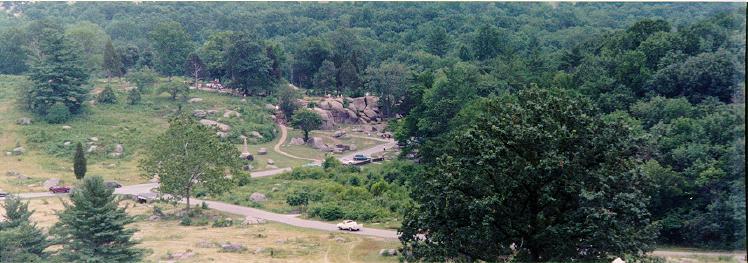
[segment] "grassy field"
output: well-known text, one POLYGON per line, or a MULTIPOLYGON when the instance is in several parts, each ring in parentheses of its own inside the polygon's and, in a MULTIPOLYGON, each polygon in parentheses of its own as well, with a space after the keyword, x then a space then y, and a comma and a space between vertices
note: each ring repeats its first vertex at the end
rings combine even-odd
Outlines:
MULTIPOLYGON (((365 237, 357 235, 310 230, 274 223, 245 226, 235 226, 218 228, 210 226, 181 226, 177 220, 157 221, 144 220, 153 213, 153 206, 160 206, 167 214, 172 206, 167 204, 137 204, 130 201, 124 201, 120 204, 128 207, 127 212, 139 219, 130 226, 139 230, 133 237, 142 242, 137 246, 151 250, 146 257, 146 262, 160 262, 168 259, 167 255, 191 250, 196 255, 180 262, 397 262, 397 257, 383 257, 378 255, 379 250, 385 248, 399 248, 399 241, 365 237), (226 242, 237 243, 246 247, 247 251, 239 253, 222 252, 213 244, 226 242), (273 255, 269 255, 272 249, 273 255)), ((63 209, 62 202, 68 200, 59 198, 31 199, 30 208, 36 210, 31 219, 41 227, 47 229, 57 221, 54 211, 63 209)), ((237 221, 242 222, 240 217, 214 212, 210 212, 217 216, 232 217, 237 221)))
MULTIPOLYGON (((18 90, 31 84, 23 77, 2 75, 0 79, 0 110, 4 113, 0 117, 0 149, 3 153, 0 158, 0 189, 11 192, 44 191, 40 183, 49 178, 59 178, 69 182, 75 181, 72 171, 72 159, 75 143, 80 142, 85 145, 92 136, 98 139, 96 150, 88 154, 88 175, 99 175, 108 180, 117 180, 124 184, 140 183, 148 180, 139 176, 137 162, 147 145, 168 126, 167 119, 177 111, 179 103, 169 99, 167 94, 145 93, 141 105, 126 105, 125 84, 114 79, 112 85, 118 97, 118 104, 92 104, 86 102, 86 113, 63 124, 49 124, 27 112, 22 111, 17 102, 18 90), (125 151, 121 158, 113 158, 108 155, 117 144, 123 144, 125 151), (6 156, 4 153, 12 150, 17 145, 24 147, 27 151, 21 156, 6 156), (33 121, 32 125, 22 126, 15 123, 20 117, 31 117, 33 121), (20 180, 13 176, 4 176, 9 171, 16 171, 30 178, 20 180), (69 129, 62 128, 70 125, 69 129), (70 145, 64 145, 69 141, 70 145)), ((239 135, 257 131, 264 135, 262 139, 250 138, 254 152, 260 147, 266 147, 272 151, 272 141, 278 133, 268 111, 262 107, 267 102, 261 98, 249 98, 245 103, 239 97, 199 91, 192 91, 190 97, 203 98, 202 102, 182 104, 182 111, 192 112, 197 109, 218 111, 208 118, 232 125, 229 140, 240 148, 239 135), (243 116, 226 118, 222 116, 226 109, 239 112, 243 116)), ((271 153, 270 158, 276 157, 277 166, 290 166, 304 162, 285 161, 281 156, 274 156, 271 153)), ((104 83, 99 79, 92 90, 100 90, 104 83)), ((262 159, 254 163, 259 165, 262 159)))

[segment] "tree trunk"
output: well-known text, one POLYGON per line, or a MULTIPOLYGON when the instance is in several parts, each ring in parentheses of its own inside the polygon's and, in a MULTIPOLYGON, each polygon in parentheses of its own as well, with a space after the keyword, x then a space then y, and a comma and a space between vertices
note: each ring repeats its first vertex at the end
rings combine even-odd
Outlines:
POLYGON ((309 138, 309 132, 308 130, 304 130, 304 142, 308 142, 309 138))
POLYGON ((190 190, 189 188, 187 189, 186 202, 187 207, 186 210, 189 217, 190 205, 190 190))

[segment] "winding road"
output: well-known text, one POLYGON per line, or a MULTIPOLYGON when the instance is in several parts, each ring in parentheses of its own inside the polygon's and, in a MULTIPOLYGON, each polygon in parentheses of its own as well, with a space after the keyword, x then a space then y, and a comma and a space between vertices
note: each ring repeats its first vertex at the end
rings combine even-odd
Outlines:
MULTIPOLYGON (((339 231, 335 224, 312 220, 297 218, 296 215, 279 214, 253 208, 235 205, 217 201, 193 199, 195 204, 205 202, 212 209, 228 213, 249 217, 261 218, 267 220, 299 227, 327 231, 339 231)), ((114 194, 129 195, 136 195, 153 192, 151 190, 158 187, 158 183, 147 183, 145 184, 140 184, 124 186, 116 189, 114 194)), ((398 235, 396 231, 370 228, 363 228, 362 230, 348 233, 391 239, 397 239, 398 235)), ((355 153, 339 157, 340 160, 344 162, 351 159, 356 154, 364 154, 369 155, 381 152, 387 147, 393 147, 395 144, 394 140, 379 140, 387 142, 355 153)), ((293 168, 279 168, 275 169, 253 172, 250 173, 251 177, 255 178, 275 175, 290 171, 293 168)), ((318 160, 298 157, 283 152, 279 150, 280 145, 284 142, 287 136, 287 131, 285 126, 278 124, 281 128, 281 137, 275 147, 275 150, 279 153, 290 157, 316 161, 318 160)), ((55 194, 48 192, 38 192, 34 193, 20 193, 18 196, 25 199, 32 198, 38 198, 63 196, 67 194, 55 194)))

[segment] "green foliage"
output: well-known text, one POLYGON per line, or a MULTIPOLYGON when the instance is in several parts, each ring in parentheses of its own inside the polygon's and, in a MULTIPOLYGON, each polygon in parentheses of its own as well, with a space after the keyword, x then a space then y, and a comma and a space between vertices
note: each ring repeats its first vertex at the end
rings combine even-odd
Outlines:
POLYGON ((74 157, 73 162, 74 172, 76 179, 80 180, 83 179, 86 173, 87 169, 87 162, 83 148, 81 143, 79 141, 76 145, 76 148, 74 157))
POLYGON ((23 46, 25 38, 24 31, 20 28, 10 27, 0 31, 0 62, 0 74, 19 74, 25 72, 28 68, 26 61, 28 57, 27 51, 23 46))
POLYGON ((405 88, 410 85, 410 76, 413 74, 407 69, 405 65, 397 63, 384 63, 376 68, 370 68, 366 70, 367 78, 367 87, 379 96, 379 104, 384 117, 392 117, 394 114, 394 110, 405 95, 405 88))
POLYGON ((58 252, 61 260, 72 262, 82 261, 91 262, 139 262, 143 256, 144 251, 133 247, 138 243, 130 239, 136 230, 124 228, 129 224, 133 222, 133 218, 126 213, 124 208, 118 207, 113 191, 105 186, 102 178, 97 176, 85 177, 79 188, 71 194, 72 204, 65 204, 65 210, 59 213, 59 220, 50 232, 55 235, 57 242, 62 245, 62 249, 58 252))
POLYGON ((327 156, 326 156, 324 161, 322 164, 322 166, 325 170, 330 169, 335 169, 343 165, 341 161, 336 158, 335 156, 331 155, 327 156))
POLYGON ((127 102, 130 106, 131 105, 139 104, 142 99, 140 88, 136 87, 134 87, 130 89, 127 94, 127 102))
POLYGON ((98 94, 97 99, 98 104, 99 103, 106 104, 116 104, 117 102, 117 98, 111 86, 112 85, 108 85, 98 94))
POLYGON ((233 225, 233 220, 230 218, 226 218, 220 217, 222 218, 219 218, 213 222, 212 227, 229 227, 233 225))
POLYGON ((144 67, 144 68, 136 70, 130 71, 126 76, 127 81, 133 83, 136 87, 142 91, 147 93, 158 81, 158 74, 154 71, 148 67, 144 67))
POLYGON ((73 117, 68 108, 63 103, 57 102, 50 107, 47 111, 47 113, 44 117, 45 121, 52 124, 57 124, 64 123, 69 120, 73 117))
POLYGON ((248 95, 255 95, 262 94, 267 95, 273 92, 272 88, 274 88, 277 81, 272 75, 272 62, 267 56, 265 48, 255 39, 244 33, 238 33, 232 35, 230 39, 230 44, 225 51, 224 66, 227 76, 230 80, 231 87, 240 91, 248 95))
POLYGON ((573 93, 554 89, 529 88, 510 95, 482 100, 470 109, 469 120, 458 121, 459 126, 447 136, 441 148, 436 149, 438 158, 426 168, 424 173, 415 178, 411 196, 418 205, 406 214, 403 223, 401 241, 413 257, 429 261, 450 258, 469 258, 490 261, 497 260, 507 253, 511 243, 519 244, 520 258, 527 260, 582 259, 603 257, 609 254, 636 253, 652 250, 658 225, 650 221, 647 209, 649 197, 644 191, 652 187, 641 173, 636 171, 635 153, 640 142, 630 132, 631 128, 619 118, 601 119, 590 101, 573 93), (425 232, 425 239, 417 237, 425 232))
POLYGON ((311 110, 305 109, 298 109, 293 115, 291 122, 293 126, 302 130, 304 134, 304 140, 305 142, 309 140, 309 132, 316 129, 320 128, 322 124, 322 118, 315 112, 311 110))
POLYGON ((304 191, 297 191, 299 192, 294 192, 288 195, 286 201, 288 205, 295 206, 305 206, 308 204, 309 200, 309 196, 308 192, 304 191))
POLYGON ((298 91, 289 86, 284 86, 280 88, 279 87, 279 91, 277 95, 279 103, 279 107, 284 114, 285 118, 288 120, 290 120, 294 111, 296 111, 299 107, 298 100, 302 98, 302 94, 298 91))
POLYGON ((338 70, 337 69, 332 61, 325 59, 321 64, 318 69, 316 73, 314 74, 313 83, 314 88, 318 90, 322 94, 330 94, 334 91, 337 91, 337 80, 336 78, 338 70))
POLYGON ((170 99, 175 101, 179 98, 181 100, 186 101, 189 95, 190 90, 188 85, 183 82, 176 80, 171 80, 173 81, 168 81, 161 84, 158 89, 158 93, 169 93, 170 99))
POLYGON ((192 49, 192 43, 188 34, 179 22, 171 21, 158 23, 155 27, 148 35, 151 41, 156 54, 156 67, 160 73, 169 76, 181 75, 187 57, 192 49))
POLYGON ((233 145, 222 141, 207 127, 198 123, 187 115, 183 114, 171 120, 168 129, 153 142, 145 158, 141 160, 140 167, 149 179, 158 174, 160 181, 160 191, 171 195, 178 199, 186 198, 188 210, 190 197, 195 194, 194 190, 198 187, 212 194, 218 194, 228 190, 233 186, 234 181, 226 177, 226 172, 233 174, 241 174, 239 152, 233 145))
POLYGON ((122 71, 123 67, 121 57, 114 48, 111 40, 106 42, 104 47, 102 68, 106 73, 107 77, 110 78, 114 76, 121 76, 123 72, 122 71))
POLYGON ((42 262, 49 254, 43 251, 50 245, 46 239, 47 235, 37 228, 36 224, 29 220, 33 212, 28 210, 28 202, 24 202, 19 198, 15 196, 6 196, 2 208, 6 211, 3 216, 4 221, 0 222, 0 261, 5 262, 42 262))
POLYGON ((55 103, 63 103, 73 115, 82 112, 82 104, 85 100, 87 91, 81 87, 88 80, 88 74, 81 66, 79 54, 71 47, 69 41, 63 37, 60 31, 52 28, 44 28, 42 37, 39 44, 39 55, 31 58, 31 66, 29 76, 33 84, 26 92, 23 103, 26 109, 34 113, 45 116, 55 103))

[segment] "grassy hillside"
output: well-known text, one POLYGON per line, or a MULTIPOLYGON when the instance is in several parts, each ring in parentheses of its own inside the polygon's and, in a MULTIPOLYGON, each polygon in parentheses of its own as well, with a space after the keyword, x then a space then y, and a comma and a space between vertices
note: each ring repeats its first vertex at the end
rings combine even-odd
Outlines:
MULTIPOLYGON (((259 144, 251 148, 268 147, 259 145, 269 144, 276 136, 277 132, 269 113, 263 106, 267 102, 262 98, 248 98, 244 101, 238 97, 199 91, 192 91, 189 98, 202 98, 202 102, 192 103, 171 101, 166 94, 146 93, 139 105, 131 105, 125 104, 127 83, 114 80, 112 84, 118 98, 117 104, 94 104, 86 103, 86 113, 64 124, 49 124, 22 110, 17 101, 20 91, 31 84, 24 77, 0 75, 0 109, 3 113, 0 117, 0 150, 4 151, 0 159, 0 189, 13 192, 43 190, 38 184, 49 178, 60 178, 69 182, 75 180, 71 169, 75 142, 82 142, 88 150, 91 136, 97 138, 97 149, 87 154, 89 175, 100 175, 107 179, 116 180, 126 184, 146 181, 138 176, 137 161, 151 140, 168 127, 168 118, 174 114, 182 103, 182 111, 191 112, 195 110, 216 110, 216 114, 210 114, 207 118, 231 125, 228 140, 240 146, 239 136, 256 130, 262 135, 262 139, 250 139, 250 143, 259 144), (125 151, 122 157, 114 158, 109 155, 117 144, 123 144, 125 151), (18 144, 27 151, 21 156, 8 156, 4 153, 12 150, 18 144), (16 120, 22 117, 31 117, 33 121, 32 125, 23 126, 16 124, 16 120), (242 116, 238 117, 223 118, 223 114, 226 109, 239 112, 242 116), (19 179, 14 176, 5 176, 7 171, 16 171, 31 178, 27 179, 19 179), (70 126, 67 130, 62 126, 70 126)), ((92 90, 99 90, 105 85, 105 81, 99 80, 94 82, 92 90)), ((96 98, 92 93, 90 99, 96 98)))

